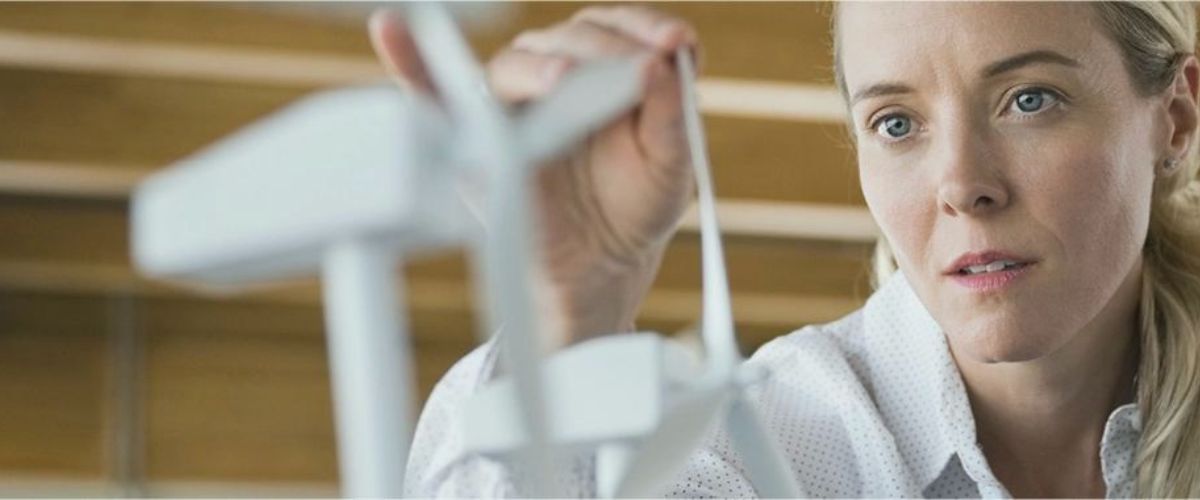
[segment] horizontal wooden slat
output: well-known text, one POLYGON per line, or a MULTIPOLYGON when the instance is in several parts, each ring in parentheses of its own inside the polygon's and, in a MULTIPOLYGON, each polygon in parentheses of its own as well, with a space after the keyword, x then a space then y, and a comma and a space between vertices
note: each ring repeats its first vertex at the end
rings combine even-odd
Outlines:
POLYGON ((157 42, 153 43, 111 40, 63 35, 48 35, 22 32, 0 31, 0 64, 12 67, 44 70, 218 81, 222 82, 313 87, 356 84, 383 79, 383 74, 377 61, 360 57, 354 58, 263 49, 251 50, 157 42))
MULTIPOLYGON (((6 126, 0 126, 0 147, 5 161, 55 163, 84 167, 120 166, 137 169, 156 169, 178 160, 299 98, 304 92, 224 84, 206 84, 139 78, 114 79, 101 77, 19 71, 0 69, 0 108, 5 110, 6 126)), ((863 205, 851 148, 840 125, 764 121, 738 118, 710 117, 705 121, 718 197, 782 201, 863 205)))
POLYGON ((0 68, 0 109, 4 109, 4 121, 0 128, 0 150, 8 161, 26 160, 84 165, 105 165, 151 168, 161 167, 183 157, 306 93, 301 89, 145 78, 110 78, 41 71, 28 71, 0 68))
MULTIPOLYGON (((142 43, 213 44, 251 48, 284 48, 321 53, 370 57, 370 51, 365 34, 363 10, 357 6, 358 23, 346 22, 346 16, 295 16, 234 3, 209 4, 189 3, 110 3, 47 2, 43 3, 0 3, 0 29, 126 40, 142 43)), ((832 80, 827 6, 817 3, 765 2, 662 2, 649 4, 693 22, 705 46, 705 73, 714 76, 829 84, 832 80)), ((494 19, 489 27, 472 31, 471 38, 478 53, 485 57, 509 41, 520 30, 544 27, 563 20, 588 4, 571 2, 519 3, 511 14, 494 19)))
POLYGON ((23 474, 8 473, 0 477, 0 496, 8 498, 109 498, 132 497, 163 498, 336 498, 340 493, 337 483, 332 481, 298 481, 278 482, 235 480, 149 480, 137 489, 129 489, 111 480, 91 479, 60 473, 45 473, 23 474))
POLYGON ((846 120, 848 111, 838 91, 833 86, 805 84, 791 84, 786 82, 707 77, 699 79, 696 89, 701 110, 705 115, 790 121, 842 123, 846 120))
MULTIPOLYGON (((724 234, 755 237, 869 243, 878 239, 878 230, 868 212, 861 208, 806 203, 764 202, 751 200, 721 199, 717 202, 718 221, 724 234)), ((127 201, 135 187, 152 172, 147 170, 121 167, 82 166, 32 162, 0 162, 0 193, 29 196, 44 196, 89 201, 127 201)), ((699 223, 694 203, 682 220, 680 229, 686 231, 699 231, 699 223)))
POLYGON ((113 201, 127 201, 133 189, 154 170, 141 168, 20 161, 0 161, 0 193, 27 196, 42 196, 80 200, 113 201))
POLYGON ((309 16, 300 17, 266 9, 239 6, 235 3, 173 2, 63 2, 0 3, 0 26, 11 30, 151 42, 186 43, 206 42, 254 48, 286 47, 335 55, 362 55, 371 53, 363 24, 332 23, 327 19, 309 16))
MULTIPOLYGON (((29 262, 0 262, 0 289, 25 292, 67 293, 97 295, 134 294, 140 296, 169 298, 194 296, 199 293, 155 284, 139 279, 127 271, 109 267, 29 262)), ((862 302, 852 296, 813 293, 801 294, 787 294, 752 292, 734 292, 733 299, 735 318, 739 323, 776 326, 799 325, 829 321, 856 308, 862 302)), ((413 315, 435 312, 470 313, 471 290, 465 284, 449 281, 415 280, 408 284, 409 306, 413 315)), ((691 289, 672 289, 659 287, 652 289, 641 309, 641 317, 653 321, 682 322, 698 318, 700 313, 700 291, 691 289)), ((226 296, 223 303, 231 307, 259 308, 263 304, 314 306, 320 305, 320 295, 316 285, 292 285, 282 290, 266 288, 262 291, 226 296)), ((303 331, 319 332, 322 324, 319 317, 309 315, 306 320, 308 327, 283 330, 294 334, 303 331)), ((235 317, 208 317, 202 314, 195 318, 224 323, 238 323, 235 317)), ((170 321, 185 320, 175 314, 170 321)))
POLYGON ((104 463, 102 410, 104 406, 106 344, 102 333, 93 330, 107 325, 107 312, 104 299, 85 297, 59 297, 52 300, 33 300, 0 288, 0 399, 3 403, 0 423, 0 470, 27 472, 52 471, 99 478, 105 469, 104 463), (30 318, 31 308, 40 312, 33 321, 17 321, 20 317, 30 318))
MULTIPOLYGON (((842 205, 806 203, 771 202, 723 199, 716 202, 716 213, 720 231, 726 235, 792 240, 840 242, 867 244, 877 241, 881 233, 867 209, 842 205)), ((681 230, 696 232, 700 230, 698 208, 694 203, 685 214, 680 226, 681 230)))
MULTIPOLYGON (((187 45, 162 42, 148 43, 20 32, 0 31, 0 65, 16 68, 121 76, 194 80, 259 85, 277 85, 311 88, 348 86, 383 82, 385 76, 378 61, 368 57, 346 57, 272 50, 187 45)), ((839 94, 833 87, 714 77, 701 77, 696 86, 701 111, 708 115, 836 123, 844 120, 846 111, 839 94)))
MULTIPOLYGON (((102 203, 65 202, 55 200, 0 197, 0 262, 62 263, 68 269, 75 265, 96 266, 84 269, 123 269, 127 276, 132 277, 125 205, 102 203)), ((850 295, 860 281, 860 274, 869 255, 870 246, 862 244, 825 244, 786 240, 730 236, 725 244, 734 291, 850 295)), ((658 286, 675 289, 696 289, 699 285, 699 241, 694 234, 678 234, 668 249, 660 273, 658 286)), ((468 276, 461 251, 416 259, 405 272, 413 279, 463 282, 468 276)), ((70 280, 71 274, 60 274, 61 279, 70 280)))

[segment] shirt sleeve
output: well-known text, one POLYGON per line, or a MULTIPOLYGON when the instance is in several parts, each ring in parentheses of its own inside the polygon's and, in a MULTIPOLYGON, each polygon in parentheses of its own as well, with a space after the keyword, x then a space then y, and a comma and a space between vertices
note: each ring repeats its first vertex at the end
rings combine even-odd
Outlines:
POLYGON ((665 492, 664 496, 670 498, 757 498, 756 492, 737 463, 724 456, 714 443, 710 442, 692 455, 682 473, 678 475, 670 488, 665 492))
POLYGON ((466 402, 491 376, 494 369, 496 353, 495 343, 493 339, 474 350, 455 364, 435 386, 425 405, 417 424, 410 448, 404 484, 406 497, 502 497, 511 487, 500 466, 480 457, 465 457, 463 436, 457 426, 460 410, 466 402))

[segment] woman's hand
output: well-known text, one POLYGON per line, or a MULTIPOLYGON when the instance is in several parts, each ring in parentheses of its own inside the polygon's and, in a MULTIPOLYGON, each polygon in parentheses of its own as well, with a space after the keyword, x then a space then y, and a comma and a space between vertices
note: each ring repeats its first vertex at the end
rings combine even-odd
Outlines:
MULTIPOLYGON (((684 45, 699 50, 695 30, 684 21, 647 8, 630 6, 585 7, 570 19, 544 29, 523 32, 489 61, 486 72, 494 96, 513 106, 547 95, 571 69, 596 58, 644 55, 644 92, 639 106, 586 139, 573 150, 539 170, 536 209, 540 227, 540 253, 536 261, 535 291, 543 318, 548 319, 554 345, 564 345, 597 335, 631 330, 637 310, 653 279, 666 245, 690 199, 693 186, 682 117, 678 77, 673 62, 674 51, 684 45)), ((381 61, 405 86, 432 94, 432 85, 403 22, 395 13, 377 12, 370 20, 371 40, 381 61)))

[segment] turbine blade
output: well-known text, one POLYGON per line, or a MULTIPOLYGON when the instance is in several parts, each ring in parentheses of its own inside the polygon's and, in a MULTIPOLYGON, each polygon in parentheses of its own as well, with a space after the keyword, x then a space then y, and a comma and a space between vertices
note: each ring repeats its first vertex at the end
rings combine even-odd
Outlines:
POLYGON ((701 334, 705 344, 709 368, 724 374, 730 374, 740 362, 741 356, 737 346, 728 281, 720 232, 716 214, 716 204, 705 136, 695 88, 696 76, 691 57, 686 48, 678 48, 675 59, 680 79, 684 121, 693 169, 696 179, 698 209, 701 228, 702 262, 702 290, 703 298, 701 334))
POLYGON ((707 432, 724 412, 721 411, 728 402, 730 394, 727 384, 718 384, 683 395, 664 416, 657 430, 640 444, 636 455, 627 467, 627 473, 616 490, 616 498, 638 497, 643 498, 661 496, 661 489, 676 475, 685 464, 707 432))
POLYGON ((759 497, 766 498, 797 498, 803 496, 787 459, 767 434, 758 411, 746 398, 745 394, 740 394, 732 401, 727 422, 727 431, 734 447, 741 457, 750 481, 759 497))
POLYGON ((522 146, 531 166, 560 153, 572 144, 581 140, 589 133, 602 128, 638 103, 642 92, 640 69, 645 62, 640 59, 621 58, 591 62, 567 74, 559 88, 547 96, 533 103, 518 121, 518 141, 522 146))

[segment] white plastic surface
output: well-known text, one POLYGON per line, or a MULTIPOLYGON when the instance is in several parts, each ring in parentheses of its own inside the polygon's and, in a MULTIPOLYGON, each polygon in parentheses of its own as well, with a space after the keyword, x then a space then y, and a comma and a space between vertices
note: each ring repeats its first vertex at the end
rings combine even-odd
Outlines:
MULTIPOLYGON (((694 377, 699 371, 694 366, 686 373, 678 360, 686 357, 679 346, 657 334, 639 333, 597 338, 563 350, 544 361, 541 375, 546 384, 547 417, 555 424, 551 442, 567 446, 592 446, 604 441, 638 438, 652 432, 662 419, 661 410, 666 406, 664 388, 694 377)), ((512 379, 501 379, 489 385, 472 397, 461 416, 467 450, 492 454, 506 452, 526 446, 531 441, 520 424, 512 379)))
POLYGON ((538 162, 562 153, 565 148, 626 110, 639 99, 641 88, 641 77, 638 72, 641 61, 634 59, 602 59, 589 62, 565 75, 555 91, 534 103, 518 118, 517 140, 534 167, 538 162))
POLYGON ((762 416, 743 393, 731 403, 726 426, 734 447, 742 458, 748 479, 761 498, 795 498, 802 495, 789 461, 766 431, 762 416))
POLYGON ((402 297, 394 272, 398 260, 389 249, 366 239, 353 239, 331 245, 325 256, 322 276, 326 309, 327 338, 337 433, 338 459, 343 495, 354 498, 393 498, 401 496, 412 423, 413 368, 405 322, 400 305, 402 297))
POLYGON ((390 87, 372 87, 326 92, 310 97, 246 128, 143 182, 132 198, 133 255, 138 268, 154 276, 180 278, 211 285, 236 285, 310 274, 319 266, 325 244, 351 235, 375 234, 387 245, 410 248, 436 247, 458 241, 464 211, 453 190, 452 175, 431 175, 448 135, 438 113, 427 103, 407 97, 390 87))

